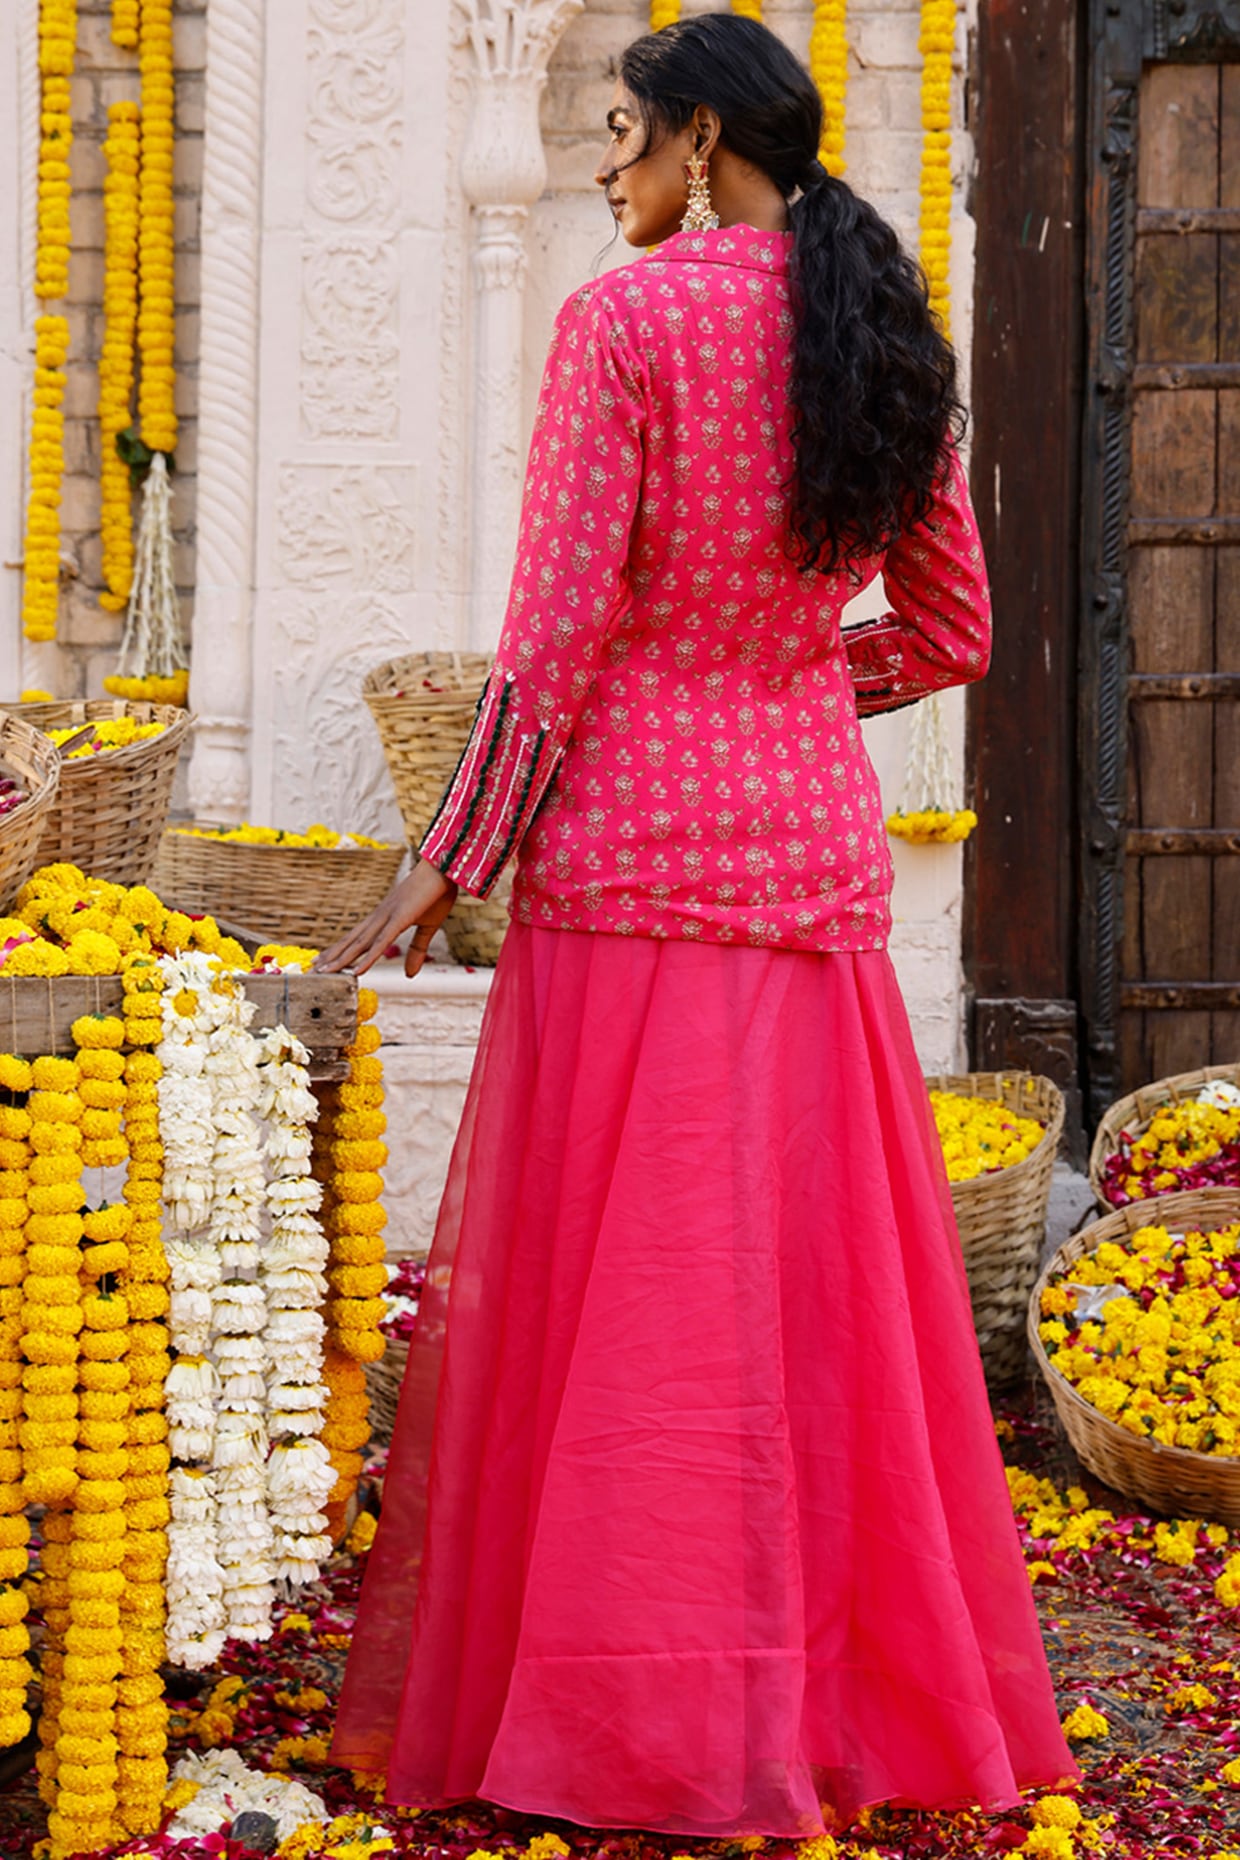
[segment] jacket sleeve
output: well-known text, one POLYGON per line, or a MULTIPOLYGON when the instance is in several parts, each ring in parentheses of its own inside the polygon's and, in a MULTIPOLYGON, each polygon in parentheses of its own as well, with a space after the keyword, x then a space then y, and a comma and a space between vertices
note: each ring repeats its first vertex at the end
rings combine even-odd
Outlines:
POLYGON ((588 287, 566 302, 557 318, 534 425, 510 595, 496 658, 456 772, 420 845, 421 855, 470 894, 487 896, 528 826, 551 781, 586 701, 610 626, 627 604, 629 546, 641 489, 646 402, 642 372, 617 319, 596 287, 588 287))
POLYGON ((895 540, 885 558, 881 576, 891 612, 844 632, 843 637, 859 715, 865 717, 909 705, 935 691, 982 678, 990 663, 991 609, 984 557, 963 465, 953 447, 946 476, 937 489, 932 510, 924 522, 895 540))

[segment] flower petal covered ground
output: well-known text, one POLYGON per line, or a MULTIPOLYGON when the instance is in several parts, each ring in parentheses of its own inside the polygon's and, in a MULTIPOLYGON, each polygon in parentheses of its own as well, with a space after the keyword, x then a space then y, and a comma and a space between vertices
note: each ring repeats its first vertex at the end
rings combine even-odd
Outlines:
MULTIPOLYGON (((1049 1860, 1171 1860, 1171 1856, 1240 1860, 1240 1543, 1199 1520, 1152 1520, 1083 1475, 1055 1429, 1049 1400, 1038 1387, 1000 1402, 997 1425, 1063 1718, 1086 1778, 1078 1793, 1031 1792, 1019 1810, 1000 1815, 874 1810, 832 1840, 700 1842, 643 1833, 593 1832, 480 1805, 421 1815, 385 1808, 361 1779, 326 1763, 333 1699, 342 1669, 372 1522, 364 1512, 344 1553, 291 1609, 277 1610, 277 1632, 266 1646, 227 1652, 212 1673, 177 1678, 187 1695, 175 1703, 170 1762, 189 1752, 234 1750, 253 1768, 284 1773, 320 1796, 333 1820, 289 1835, 278 1850, 285 1860, 361 1860, 378 1853, 464 1860, 491 1854, 538 1860, 568 1855, 613 1860, 675 1860, 681 1855, 805 1860, 970 1860, 1018 1852, 1049 1860)), ((0 1851, 6 1860, 30 1860, 44 1826, 30 1772, 0 1795, 0 1851)), ((170 1855, 182 1860, 249 1860, 258 1850, 224 1832, 175 1841, 166 1833, 111 1850, 117 1855, 170 1855)), ((194 1798, 191 1785, 174 1783, 170 1808, 194 1798)))

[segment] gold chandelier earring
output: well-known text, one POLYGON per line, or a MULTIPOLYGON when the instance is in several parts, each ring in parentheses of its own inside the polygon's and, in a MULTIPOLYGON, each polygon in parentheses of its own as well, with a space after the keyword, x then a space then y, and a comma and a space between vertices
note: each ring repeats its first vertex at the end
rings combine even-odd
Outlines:
POLYGON ((681 222, 680 230, 694 232, 717 229, 720 223, 718 215, 713 209, 708 186, 708 164, 700 154, 695 153, 688 159, 688 193, 686 210, 681 222))

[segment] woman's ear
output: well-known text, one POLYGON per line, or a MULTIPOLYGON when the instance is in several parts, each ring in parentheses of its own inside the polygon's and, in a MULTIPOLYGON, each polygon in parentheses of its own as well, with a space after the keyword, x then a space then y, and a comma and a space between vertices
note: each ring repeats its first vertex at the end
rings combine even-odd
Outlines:
POLYGON ((708 161, 718 141, 721 128, 721 120, 717 112, 707 105, 697 105, 691 123, 694 154, 708 161))

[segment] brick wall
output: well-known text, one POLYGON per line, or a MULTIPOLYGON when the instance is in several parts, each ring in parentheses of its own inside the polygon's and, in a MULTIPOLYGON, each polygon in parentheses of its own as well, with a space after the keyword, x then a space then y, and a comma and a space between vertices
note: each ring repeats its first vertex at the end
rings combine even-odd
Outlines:
MULTIPOLYGON (((113 670, 124 618, 99 607, 100 591, 98 361, 103 331, 103 143, 110 103, 140 96, 136 57, 110 43, 110 0, 79 0, 79 37, 72 91, 74 125, 68 318, 70 324, 62 518, 62 555, 75 572, 62 586, 56 659, 50 664, 42 655, 28 666, 30 678, 54 685, 56 696, 101 696, 103 675, 113 670)), ((194 580, 194 529, 199 297, 199 221, 207 0, 174 0, 174 37, 177 74, 177 134, 174 159, 176 262, 176 324, 177 408, 180 424, 173 489, 176 577, 187 638, 194 580)))

